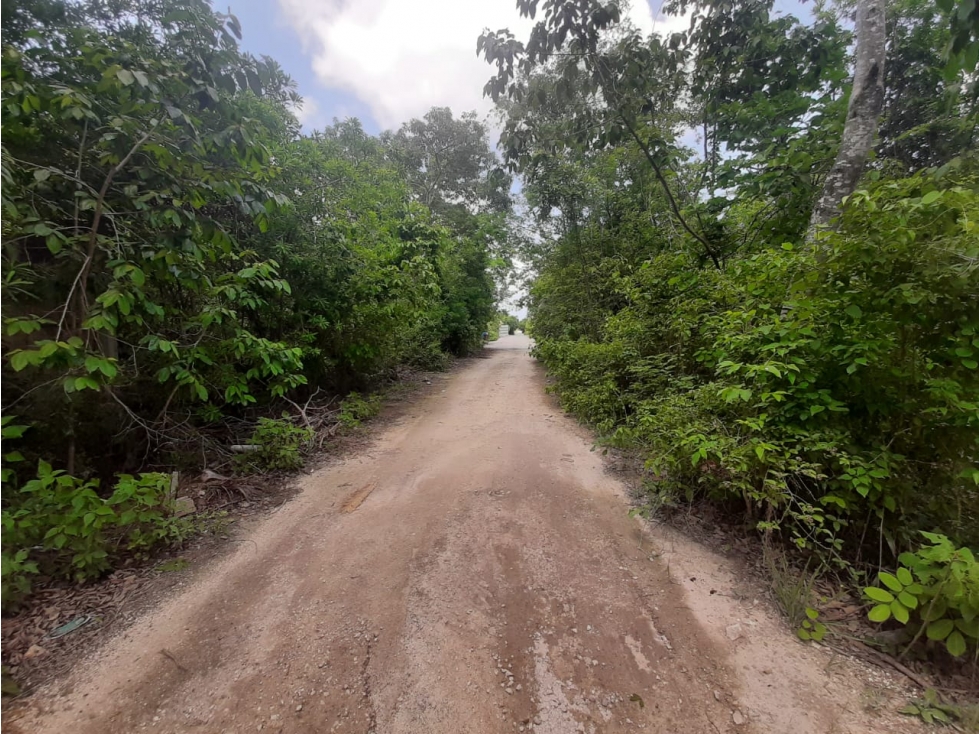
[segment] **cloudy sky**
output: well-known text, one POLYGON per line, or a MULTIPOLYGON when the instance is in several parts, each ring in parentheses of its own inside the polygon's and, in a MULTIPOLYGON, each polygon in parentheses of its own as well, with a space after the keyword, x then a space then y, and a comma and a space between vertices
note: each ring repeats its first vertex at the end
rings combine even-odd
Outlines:
MULTIPOLYGON (((370 133, 396 128, 406 120, 424 115, 432 106, 449 106, 456 115, 473 109, 485 116, 493 108, 481 91, 493 69, 475 55, 476 40, 482 30, 508 28, 525 41, 533 23, 519 17, 515 0, 231 0, 230 9, 242 23, 244 48, 257 55, 271 55, 297 83, 306 104, 298 114, 306 132, 330 124, 334 118, 358 117, 370 133)), ((662 0, 633 0, 627 16, 642 31, 670 32, 688 27, 686 20, 661 14, 662 0)), ((801 0, 775 0, 775 9, 802 17, 810 16, 801 0)), ((215 7, 224 11, 227 0, 215 1, 215 7)))
MULTIPOLYGON (((483 29, 510 28, 519 38, 526 39, 532 23, 519 17, 515 0, 232 0, 231 9, 243 23, 243 46, 254 53, 273 56, 298 83, 306 104, 300 115, 307 131, 327 124, 335 117, 358 116, 371 132, 397 127, 405 120, 423 115, 432 105, 449 106, 456 114, 469 110, 488 113, 492 105, 482 97, 482 87, 491 74, 491 67, 475 55, 476 39, 483 29)), ((682 20, 658 15, 662 0, 634 0, 628 17, 643 31, 670 29, 685 25, 682 20)))

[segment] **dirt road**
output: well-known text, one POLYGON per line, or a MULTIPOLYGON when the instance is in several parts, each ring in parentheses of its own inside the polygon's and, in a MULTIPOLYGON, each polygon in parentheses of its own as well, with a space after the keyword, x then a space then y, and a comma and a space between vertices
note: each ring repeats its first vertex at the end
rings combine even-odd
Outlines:
POLYGON ((828 653, 803 647, 746 591, 721 558, 681 538, 643 537, 617 481, 607 475, 586 434, 558 412, 543 390, 543 378, 522 337, 509 337, 445 381, 408 416, 381 432, 370 450, 305 477, 301 494, 258 525, 233 554, 201 573, 195 582, 109 644, 70 677, 35 696, 32 712, 19 723, 23 731, 81 734, 151 732, 368 732, 406 734, 629 732, 865 732, 873 728, 859 709, 853 671, 829 672, 828 653))

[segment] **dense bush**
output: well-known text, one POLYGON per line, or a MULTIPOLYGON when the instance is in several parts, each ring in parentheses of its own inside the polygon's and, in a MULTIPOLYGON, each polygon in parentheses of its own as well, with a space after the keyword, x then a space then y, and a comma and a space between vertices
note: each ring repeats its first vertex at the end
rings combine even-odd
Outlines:
POLYGON ((31 590, 33 575, 70 577, 79 581, 96 578, 111 567, 121 555, 148 551, 158 544, 181 542, 190 532, 190 520, 174 516, 168 474, 120 475, 110 494, 102 497, 98 479, 81 480, 40 461, 36 478, 24 483, 16 496, 4 496, 8 505, 3 510, 3 601, 5 609, 16 606, 31 590))
POLYGON ((381 398, 379 394, 370 395, 365 397, 354 391, 342 401, 339 416, 339 422, 344 428, 351 429, 359 427, 363 421, 373 418, 380 412, 381 404, 381 398))
MULTIPOLYGON (((524 193, 543 235, 520 251, 533 278, 528 299, 536 346, 565 407, 598 430, 604 441, 637 450, 647 462, 643 486, 655 508, 703 498, 803 555, 812 569, 832 568, 858 580, 883 567, 897 567, 902 553, 946 553, 918 548, 922 531, 945 537, 956 558, 931 575, 953 575, 940 591, 915 575, 925 599, 953 591, 963 615, 933 631, 951 636, 951 653, 973 640, 971 591, 958 594, 975 569, 971 547, 979 546, 979 184, 973 140, 979 130, 979 91, 974 72, 979 16, 966 4, 903 0, 887 4, 887 28, 858 21, 855 39, 842 5, 820 5, 809 22, 776 12, 768 0, 674 0, 665 11, 692 19, 681 33, 646 35, 621 23, 614 2, 581 14, 574 3, 523 4, 536 26, 525 44, 504 33, 485 32, 477 46, 496 71, 485 87, 505 111, 502 143, 508 159, 525 177, 524 193), (883 77, 876 65, 886 45, 883 77)), ((882 10, 878 4, 856 3, 857 18, 882 10)), ((891 617, 906 616, 895 597, 891 617)))
MULTIPOLYGON (((42 466, 41 477, 26 483, 4 469, 4 524, 4 574, 73 570, 88 579, 109 567, 123 525, 152 536, 129 511, 108 514, 126 487, 148 489, 153 480, 126 479, 148 465, 193 468, 210 441, 228 441, 221 422, 273 413, 287 392, 306 399, 310 385, 342 395, 389 375, 402 363, 439 369, 449 357, 477 349, 496 300, 496 277, 508 268, 510 183, 489 147, 487 129, 472 115, 438 109, 396 132, 371 137, 352 119, 303 137, 293 111, 300 102, 293 83, 271 59, 258 59, 240 50, 237 18, 213 11, 205 0, 31 1, 3 8, 2 88, 3 338, 3 405, 31 429, 18 443, 22 461, 42 466), (45 545, 48 532, 67 548, 83 542, 70 564, 45 545), (73 496, 93 521, 76 528, 65 514, 73 496), (430 161, 451 148, 451 165, 435 168, 430 161), (34 533, 42 533, 43 558, 34 559, 34 533)), ((291 469, 301 465, 302 429, 263 419, 252 439, 263 448, 243 461, 250 468, 291 469)))
POLYGON ((310 428, 296 426, 285 415, 282 419, 260 418, 254 431, 250 438, 248 445, 256 448, 239 456, 237 462, 237 469, 247 471, 293 471, 301 468, 304 464, 303 449, 307 450, 315 432, 310 428))
POLYGON ((564 405, 622 445, 643 446, 660 492, 739 500, 764 528, 784 528, 800 547, 819 547, 839 559, 856 557, 867 540, 874 548, 882 538, 892 549, 907 549, 916 528, 942 528, 961 542, 979 543, 979 494, 972 458, 979 447, 979 331, 979 283, 974 264, 979 195, 965 185, 939 189, 930 177, 920 176, 882 184, 853 196, 842 227, 825 238, 820 254, 786 244, 780 249, 733 259, 723 271, 690 271, 687 259, 665 256, 650 259, 618 283, 625 306, 607 319, 602 342, 541 338, 537 352, 556 377, 564 405))
POLYGON ((961 656, 969 650, 979 648, 979 562, 968 547, 957 548, 945 535, 921 532, 929 544, 913 552, 902 553, 895 573, 879 572, 880 586, 865 588, 864 593, 873 604, 868 614, 870 621, 885 622, 892 618, 914 630, 912 644, 924 635, 930 641, 942 644, 952 656, 961 656))

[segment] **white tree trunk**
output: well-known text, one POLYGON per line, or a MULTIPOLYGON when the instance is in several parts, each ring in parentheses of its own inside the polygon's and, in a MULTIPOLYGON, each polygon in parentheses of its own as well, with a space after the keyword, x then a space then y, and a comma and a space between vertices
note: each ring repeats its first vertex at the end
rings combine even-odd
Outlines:
POLYGON ((861 176, 876 133, 884 97, 884 66, 886 49, 885 0, 858 0, 856 16, 856 41, 854 77, 843 136, 835 163, 826 178, 821 195, 811 215, 807 237, 811 243, 818 229, 828 224, 839 215, 843 199, 854 191, 861 176))

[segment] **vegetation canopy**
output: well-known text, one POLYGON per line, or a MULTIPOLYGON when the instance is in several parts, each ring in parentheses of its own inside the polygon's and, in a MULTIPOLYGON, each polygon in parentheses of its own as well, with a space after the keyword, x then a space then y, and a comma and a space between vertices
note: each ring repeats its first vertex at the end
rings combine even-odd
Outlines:
MULTIPOLYGON (((10 610, 42 579, 92 579, 159 544, 182 542, 194 525, 177 514, 172 470, 198 469, 216 455, 228 471, 288 471, 300 467, 317 436, 304 409, 320 392, 337 401, 337 429, 353 430, 380 409, 369 389, 404 366, 435 370, 505 331, 529 330, 566 408, 601 432, 603 441, 641 454, 649 508, 711 502, 821 571, 831 570, 863 591, 874 623, 906 625, 908 642, 956 656, 979 655, 979 415, 979 4, 974 0, 820 0, 801 19, 774 10, 774 0, 668 0, 664 11, 690 20, 682 32, 645 34, 627 24, 620 0, 517 0, 518 11, 535 22, 528 39, 488 29, 474 43, 491 76, 483 91, 497 104, 500 143, 477 114, 440 107, 377 136, 350 118, 304 136, 294 113, 302 99, 277 62, 241 50, 239 21, 200 0, 29 0, 3 5, 0 77, 3 270, 3 601, 10 610), (524 270, 527 322, 500 311, 516 262, 524 270)), ((821 639, 828 627, 804 606, 804 638, 821 639)))
POLYGON ((637 450, 645 459, 648 505, 657 509, 702 499, 716 503, 815 565, 868 584, 900 578, 889 590, 869 586, 873 620, 908 624, 914 638, 942 641, 953 656, 977 650, 979 609, 975 547, 979 546, 979 166, 975 151, 979 96, 976 69, 979 20, 974 2, 869 1, 815 4, 810 22, 774 12, 770 0, 673 0, 665 10, 691 19, 681 33, 645 35, 623 23, 619 3, 582 0, 541 3, 525 0, 518 7, 536 23, 526 41, 504 30, 482 34, 478 50, 496 70, 485 89, 504 113, 503 151, 511 168, 522 175, 528 208, 544 235, 518 253, 531 270, 528 303, 538 357, 548 367, 564 406, 599 431, 607 444, 637 450))
MULTIPOLYGON (((487 129, 471 112, 458 117, 443 107, 382 136, 368 135, 357 120, 344 120, 304 137, 293 112, 301 102, 293 83, 272 59, 254 57, 239 49, 239 21, 199 0, 35 1, 4 5, 2 61, 3 391, 3 604, 15 605, 37 576, 97 577, 123 552, 180 537, 167 475, 126 473, 193 468, 235 434, 261 448, 235 461, 239 469, 291 469, 301 465, 309 431, 294 419, 269 419, 290 401, 370 387, 402 365, 441 369, 449 355, 465 355, 480 347, 509 266, 510 181, 489 144, 487 129)), ((355 424, 370 412, 345 405, 342 419, 355 424)))

